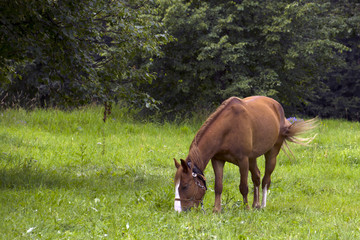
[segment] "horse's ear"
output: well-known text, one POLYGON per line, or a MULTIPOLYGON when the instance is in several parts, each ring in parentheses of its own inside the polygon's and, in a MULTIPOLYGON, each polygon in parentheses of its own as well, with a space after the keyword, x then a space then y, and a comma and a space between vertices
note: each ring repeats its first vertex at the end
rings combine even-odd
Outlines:
POLYGON ((187 173, 189 169, 186 163, 183 159, 179 159, 181 160, 181 164, 183 168, 184 173, 187 173))
POLYGON ((178 168, 180 167, 180 163, 174 158, 174 162, 177 169, 178 168))

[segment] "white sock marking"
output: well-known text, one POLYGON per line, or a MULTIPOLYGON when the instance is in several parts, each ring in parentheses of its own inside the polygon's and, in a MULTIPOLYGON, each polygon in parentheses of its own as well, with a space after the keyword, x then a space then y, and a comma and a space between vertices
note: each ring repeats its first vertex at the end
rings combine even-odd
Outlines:
POLYGON ((182 211, 181 206, 181 202, 178 200, 175 199, 180 199, 179 191, 179 187, 180 183, 178 181, 175 186, 175 196, 174 207, 175 211, 180 212, 182 211))
POLYGON ((267 193, 267 185, 265 185, 264 189, 263 187, 263 191, 262 206, 261 205, 262 208, 266 207, 267 193))

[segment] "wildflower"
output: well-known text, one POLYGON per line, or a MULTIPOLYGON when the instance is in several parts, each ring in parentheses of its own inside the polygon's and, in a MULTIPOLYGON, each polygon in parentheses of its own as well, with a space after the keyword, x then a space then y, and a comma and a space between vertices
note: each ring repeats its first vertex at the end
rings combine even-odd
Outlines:
POLYGON ((290 117, 286 119, 292 124, 296 122, 303 121, 305 120, 301 119, 298 119, 295 117, 290 117))

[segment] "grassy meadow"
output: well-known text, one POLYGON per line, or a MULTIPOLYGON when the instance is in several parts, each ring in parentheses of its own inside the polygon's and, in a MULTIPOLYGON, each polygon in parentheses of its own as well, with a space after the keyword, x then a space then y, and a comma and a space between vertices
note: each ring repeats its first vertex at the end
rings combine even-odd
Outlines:
MULTIPOLYGON (((198 209, 179 214, 173 211, 174 190, 173 181, 175 170, 173 158, 185 158, 190 144, 201 123, 199 119, 187 120, 179 124, 143 122, 133 120, 131 111, 115 109, 105 125, 102 121, 102 108, 89 107, 69 112, 57 110, 7 110, 0 113, 0 239, 210 239, 360 239, 360 123, 340 120, 321 120, 311 147, 289 144, 297 159, 290 159, 282 151, 279 155, 277 165, 272 177, 272 183, 266 208, 261 210, 244 210, 241 204, 242 197, 238 190, 239 180, 239 171, 234 165, 226 164, 224 173, 223 210, 222 214, 212 214, 214 199, 214 175, 210 164, 205 171, 209 188, 204 200, 205 213, 198 209)), ((264 159, 260 157, 257 162, 263 175, 264 169, 264 159)), ((252 185, 250 185, 250 205, 252 202, 252 185)))

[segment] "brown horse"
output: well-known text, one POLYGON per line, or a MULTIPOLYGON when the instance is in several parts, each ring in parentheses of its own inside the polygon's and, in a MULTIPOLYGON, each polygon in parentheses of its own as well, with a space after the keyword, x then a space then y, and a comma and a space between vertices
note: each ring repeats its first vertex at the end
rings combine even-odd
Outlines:
POLYGON ((256 158, 265 154, 265 173, 262 182, 263 197, 261 207, 266 207, 267 190, 270 186, 271 181, 270 177, 276 165, 276 158, 283 144, 289 141, 305 145, 313 139, 308 139, 297 138, 296 135, 306 132, 315 127, 316 119, 291 123, 285 118, 283 107, 278 102, 270 98, 261 96, 254 96, 243 99, 232 97, 223 102, 221 106, 207 119, 193 139, 187 158, 179 163, 174 159, 175 165, 177 169, 175 177, 175 198, 174 209, 179 212, 200 204, 207 189, 206 182, 203 172, 211 158, 211 160, 215 175, 215 201, 214 212, 221 212, 221 201, 223 170, 226 161, 239 166, 241 178, 239 188, 243 198, 244 205, 248 208, 248 171, 250 170, 254 187, 254 195, 253 208, 260 208, 259 196, 260 174, 257 164, 256 158))

